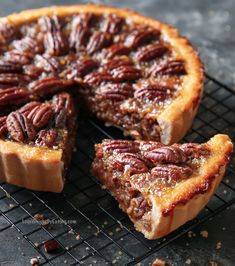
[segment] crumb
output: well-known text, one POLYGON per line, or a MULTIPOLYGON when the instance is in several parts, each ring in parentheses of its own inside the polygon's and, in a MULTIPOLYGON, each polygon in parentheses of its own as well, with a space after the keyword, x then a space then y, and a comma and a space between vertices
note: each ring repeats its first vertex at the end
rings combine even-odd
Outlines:
POLYGON ((86 250, 90 250, 90 248, 88 247, 86 247, 86 250))
POLYGON ((9 203, 9 208, 11 208, 11 209, 15 207, 16 207, 16 205, 11 203, 10 205, 9 203))
POLYGON ((21 239, 18 235, 17 239, 20 240, 21 239))
POLYGON ((119 228, 118 226, 115 230, 116 232, 120 232, 121 230, 120 226, 119 228))
POLYGON ((89 229, 91 229, 91 226, 89 225, 86 227, 89 229))
POLYGON ((77 235, 76 238, 76 240, 80 240, 80 235, 77 235))
POLYGON ((208 234, 209 236, 208 231, 204 230, 200 232, 200 235, 204 238, 208 238, 208 234))
POLYGON ((117 261, 118 260, 113 260, 112 262, 114 265, 117 261))
POLYGON ((32 207, 32 203, 29 203, 29 206, 32 207))
POLYGON ((9 193, 7 192, 5 193, 7 198, 10 198, 11 197, 9 193))
POLYGON ((46 219, 44 215, 39 213, 37 213, 33 216, 35 220, 36 219, 38 221, 42 221, 46 219))
POLYGON ((67 232, 70 234, 75 234, 73 229, 72 229, 67 232))
POLYGON ((220 249, 222 245, 223 244, 219 241, 218 243, 217 241, 216 248, 216 249, 220 249))
POLYGON ((191 264, 191 259, 188 259, 184 262, 189 265, 191 264))
POLYGON ((52 253, 59 250, 60 248, 60 247, 57 241, 53 239, 51 240, 50 240, 46 242, 45 242, 43 246, 44 246, 44 250, 48 253, 52 253))
POLYGON ((218 264, 214 261, 210 261, 209 264, 210 262, 210 266, 217 266, 218 264))
POLYGON ((106 221, 104 221, 104 225, 107 225, 109 223, 106 221))
POLYGON ((64 264, 67 264, 67 260, 64 260, 64 264))
POLYGON ((110 235, 108 236, 113 236, 113 232, 110 231, 108 234, 110 235))
POLYGON ((35 247, 38 247, 40 245, 37 243, 38 242, 34 243, 35 247))
POLYGON ((188 231, 188 237, 191 238, 193 233, 192 231, 188 231))
POLYGON ((67 246, 64 248, 67 250, 69 250, 69 247, 67 246))
POLYGON ((39 262, 40 261, 36 258, 32 258, 30 261, 31 265, 37 265, 39 262))
POLYGON ((224 227, 222 227, 222 230, 225 231, 227 229, 224 227))
POLYGON ((123 254, 122 251, 119 251, 118 254, 121 255, 123 254))

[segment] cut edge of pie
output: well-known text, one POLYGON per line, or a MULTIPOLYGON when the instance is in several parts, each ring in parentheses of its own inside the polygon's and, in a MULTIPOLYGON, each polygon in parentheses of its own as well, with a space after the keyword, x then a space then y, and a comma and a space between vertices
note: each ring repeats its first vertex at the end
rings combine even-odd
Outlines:
POLYGON ((184 136, 191 125, 193 119, 197 111, 203 91, 204 71, 202 63, 197 53, 190 44, 187 38, 181 37, 176 29, 168 25, 150 18, 141 15, 133 11, 123 9, 119 9, 112 7, 88 4, 86 5, 60 6, 55 6, 36 9, 23 11, 22 12, 10 15, 4 18, 0 18, 0 23, 10 22, 17 25, 18 24, 30 22, 42 16, 51 15, 55 14, 62 17, 68 15, 85 13, 104 14, 116 14, 129 20, 130 18, 133 22, 152 26, 160 29, 165 38, 172 46, 178 55, 185 60, 185 66, 187 74, 184 78, 180 95, 168 106, 165 109, 156 119, 156 121, 159 125, 160 129, 160 139, 162 143, 169 144, 175 143, 184 136))
POLYGON ((135 180, 139 177, 134 174, 125 187, 125 182, 124 185, 122 197, 123 201, 121 201, 117 197, 116 191, 110 180, 116 176, 111 172, 105 168, 105 163, 100 155, 102 144, 98 144, 96 147, 96 158, 93 163, 93 173, 104 185, 119 202, 119 205, 122 210, 127 213, 134 224, 136 229, 144 234, 147 239, 156 239, 165 236, 196 216, 202 208, 206 205, 218 186, 224 174, 232 152, 233 150, 233 145, 230 139, 227 135, 217 134, 206 143, 205 143, 210 151, 210 155, 199 165, 199 169, 195 177, 192 173, 192 177, 177 185, 170 193, 166 193, 161 197, 155 195, 149 191, 140 188, 141 182, 135 186, 135 180), (143 216, 139 219, 135 219, 128 211, 129 204, 125 206, 125 198, 132 197, 130 192, 136 189, 144 200, 150 202, 150 213, 148 208, 145 216, 143 216))

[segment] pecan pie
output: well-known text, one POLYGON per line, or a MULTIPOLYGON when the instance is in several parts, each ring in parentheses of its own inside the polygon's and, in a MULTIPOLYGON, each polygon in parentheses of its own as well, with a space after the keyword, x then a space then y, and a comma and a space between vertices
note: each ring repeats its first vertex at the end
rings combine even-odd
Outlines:
POLYGON ((186 143, 188 144, 175 144, 171 146, 167 146, 158 142, 148 141, 109 140, 105 140, 100 144, 96 144, 96 157, 93 163, 93 172, 118 201, 121 209, 126 212, 135 225, 136 229, 144 234, 147 239, 155 239, 163 236, 174 230, 189 220, 195 217, 201 209, 205 206, 217 187, 221 180, 233 149, 232 143, 228 136, 224 135, 216 135, 206 143, 202 144, 186 143))
MULTIPOLYGON (((197 110, 203 89, 203 67, 196 51, 192 48, 187 39, 181 37, 175 29, 165 24, 130 11, 103 6, 89 5, 78 6, 50 7, 41 9, 25 11, 18 14, 14 14, 0 20, 0 46, 1 50, 0 67, 0 84, 3 89, 19 88, 19 95, 14 97, 9 96, 12 104, 20 105, 34 95, 44 97, 62 90, 69 90, 73 84, 90 111, 109 125, 114 125, 121 128, 125 134, 130 135, 136 139, 160 141, 166 144, 173 143, 181 139, 188 129, 197 110)), ((7 99, 2 102, 0 94, 0 107, 6 105, 7 99)))
POLYGON ((74 102, 72 96, 66 92, 62 92, 54 95, 51 100, 45 101, 32 101, 13 111, 0 117, 0 162, 1 180, 17 185, 36 190, 59 192, 62 190, 64 182, 64 171, 70 160, 75 138, 76 124, 76 114, 74 106, 74 102))

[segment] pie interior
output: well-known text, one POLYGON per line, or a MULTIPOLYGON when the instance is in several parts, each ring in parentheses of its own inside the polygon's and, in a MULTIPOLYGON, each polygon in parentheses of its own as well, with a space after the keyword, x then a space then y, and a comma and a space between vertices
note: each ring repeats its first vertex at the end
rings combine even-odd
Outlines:
POLYGON ((230 139, 225 135, 216 135, 206 143, 202 144, 189 143, 185 144, 175 144, 171 146, 167 146, 158 142, 118 140, 105 140, 100 144, 96 144, 96 157, 93 164, 93 172, 118 201, 121 209, 127 213, 130 218, 135 224, 136 229, 144 233, 145 237, 152 239, 161 237, 175 229, 190 219, 194 218, 197 214, 206 204, 219 183, 223 175, 232 151, 232 144, 230 139))

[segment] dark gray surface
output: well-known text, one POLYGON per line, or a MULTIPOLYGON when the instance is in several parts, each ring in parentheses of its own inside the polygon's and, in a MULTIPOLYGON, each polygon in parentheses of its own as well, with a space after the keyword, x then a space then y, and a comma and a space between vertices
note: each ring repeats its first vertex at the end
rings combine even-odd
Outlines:
MULTIPOLYGON (((113 5, 130 8, 140 12, 144 14, 169 23, 179 28, 182 34, 190 38, 195 47, 199 49, 206 67, 209 73, 227 85, 234 86, 235 82, 235 70, 234 72, 235 58, 234 48, 235 42, 235 4, 234 0, 218 1, 213 0, 207 1, 203 0, 197 1, 179 0, 181 1, 167 1, 163 0, 159 1, 152 0, 130 1, 118 0, 120 1, 92 1, 95 3, 100 3, 113 5)), ((195 230, 196 236, 191 238, 186 235, 177 239, 168 246, 164 248, 144 261, 142 265, 147 265, 156 257, 162 257, 167 259, 176 265, 186 265, 190 258, 192 265, 210 265, 210 261, 216 261, 219 265, 230 266, 235 265, 235 261, 234 250, 235 242, 234 238, 235 234, 234 226, 235 208, 231 207, 215 217, 214 219, 203 224, 195 230), (203 238, 199 232, 203 230, 207 230, 209 234, 209 238, 203 238), (221 248, 216 250, 216 246, 218 242, 222 243, 221 248)), ((0 234, 0 265, 29 265, 30 258, 37 256, 32 247, 20 235, 14 228, 9 228, 0 234)), ((10 13, 25 9, 49 5, 58 4, 84 3, 88 1, 63 1, 25 0, 23 1, 13 0, 0 1, 0 15, 4 16, 10 13)), ((0 226, 5 226, 2 222, 0 226)), ((69 266, 69 259, 67 263, 69 266)))
POLYGON ((235 87, 235 27, 235 0, 199 0, 195 1, 183 0, 136 0, 132 1, 120 0, 82 1, 66 0, 62 1, 58 0, 52 0, 48 1, 40 0, 1 0, 0 5, 0 15, 4 16, 10 13, 19 11, 24 9, 44 6, 91 2, 99 4, 104 4, 133 9, 146 15, 166 22, 180 29, 182 34, 190 38, 195 47, 200 51, 208 73, 214 76, 218 79, 222 79, 226 84, 235 87))

